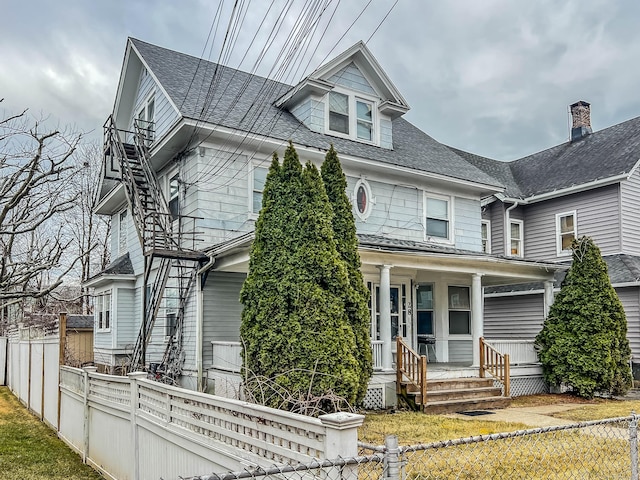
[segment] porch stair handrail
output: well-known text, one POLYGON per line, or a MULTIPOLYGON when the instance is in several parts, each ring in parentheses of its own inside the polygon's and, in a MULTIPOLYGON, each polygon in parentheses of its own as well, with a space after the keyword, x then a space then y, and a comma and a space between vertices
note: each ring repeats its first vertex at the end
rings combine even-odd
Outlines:
POLYGON ((396 381, 397 394, 401 394, 401 385, 405 378, 420 391, 422 408, 426 405, 427 391, 427 357, 416 352, 399 336, 396 339, 397 348, 396 351, 397 358, 396 381))
POLYGON ((510 359, 509 354, 503 354, 487 343, 485 341, 484 337, 480 337, 479 341, 480 345, 480 377, 484 379, 487 372, 503 384, 505 397, 510 397, 510 359))

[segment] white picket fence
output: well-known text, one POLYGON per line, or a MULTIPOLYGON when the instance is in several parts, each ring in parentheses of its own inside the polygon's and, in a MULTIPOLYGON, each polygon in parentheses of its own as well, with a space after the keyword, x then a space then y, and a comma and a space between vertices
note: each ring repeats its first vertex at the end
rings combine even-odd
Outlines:
POLYGON ((331 459, 357 455, 357 430, 364 416, 346 413, 334 414, 313 418, 235 400, 204 394, 166 385, 147 379, 145 373, 133 373, 126 377, 99 374, 91 367, 80 369, 58 365, 59 351, 58 339, 20 340, 16 338, 8 341, 8 385, 20 400, 55 429, 63 440, 83 457, 84 461, 98 469, 108 478, 120 480, 137 479, 172 479, 215 472, 234 471, 285 464, 307 463, 315 459, 331 459))

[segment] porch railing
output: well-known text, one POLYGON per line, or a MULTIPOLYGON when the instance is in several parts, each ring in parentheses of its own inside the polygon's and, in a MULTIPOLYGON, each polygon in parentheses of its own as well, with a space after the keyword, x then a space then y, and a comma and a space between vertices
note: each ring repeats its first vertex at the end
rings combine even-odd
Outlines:
POLYGON ((421 402, 423 409, 426 404, 427 392, 427 357, 416 353, 400 336, 396 337, 397 347, 397 362, 396 379, 397 393, 401 393, 401 386, 405 378, 414 386, 419 389, 421 397, 421 402))
POLYGON ((382 361, 382 349, 383 341, 379 340, 371 340, 372 354, 372 364, 374 370, 382 370, 383 366, 382 361))
POLYGON ((498 351, 504 354, 509 354, 511 365, 529 365, 539 363, 537 352, 535 348, 535 340, 513 339, 493 339, 485 338, 485 343, 489 344, 498 351))
POLYGON ((502 383, 504 388, 504 396, 510 396, 510 358, 509 354, 503 354, 487 343, 483 337, 479 338, 480 346, 480 377, 484 379, 487 372, 502 383))

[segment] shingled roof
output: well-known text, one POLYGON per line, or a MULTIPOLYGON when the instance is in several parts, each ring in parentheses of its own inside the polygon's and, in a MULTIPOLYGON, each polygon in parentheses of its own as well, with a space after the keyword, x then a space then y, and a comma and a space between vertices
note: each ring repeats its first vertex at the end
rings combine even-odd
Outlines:
POLYGON ((183 117, 226 127, 254 134, 267 136, 284 141, 292 140, 296 144, 327 150, 331 142, 340 154, 365 158, 383 163, 406 167, 447 177, 491 186, 501 189, 501 185, 495 178, 472 165, 452 151, 402 118, 393 121, 393 150, 383 148, 347 139, 324 135, 310 130, 289 112, 274 105, 275 101, 293 87, 289 85, 220 65, 131 38, 131 42, 147 64, 183 117), (210 86, 213 86, 207 106, 203 109, 205 97, 210 86))
POLYGON ((503 162, 476 155, 450 147, 453 152, 464 158, 470 163, 503 183, 506 187, 505 195, 514 198, 526 198, 628 174, 632 171, 640 159, 640 116, 586 136, 574 142, 567 142, 546 150, 509 162, 503 162))
MULTIPOLYGON (((624 254, 604 255, 603 259, 607 265, 609 278, 613 286, 632 283, 640 283, 640 256, 624 254)), ((488 294, 497 293, 517 292, 528 291, 541 291, 544 287, 542 283, 538 282, 531 282, 533 283, 492 287, 487 287, 484 292, 488 294)), ((568 270, 572 262, 563 262, 558 265, 562 265, 566 268, 556 271, 554 277, 554 288, 560 288, 568 270)))

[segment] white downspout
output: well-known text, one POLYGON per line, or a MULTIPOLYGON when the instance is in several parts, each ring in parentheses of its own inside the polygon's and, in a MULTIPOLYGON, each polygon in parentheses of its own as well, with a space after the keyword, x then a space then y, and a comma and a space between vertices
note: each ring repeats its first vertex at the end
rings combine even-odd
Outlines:
MULTIPOLYGON (((510 211, 519 206, 519 202, 516 200, 513 204, 505 210, 505 214, 504 221, 505 219, 504 232, 505 232, 504 239, 504 251, 506 256, 510 256, 510 247, 509 242, 511 234, 510 231, 510 211)), ((524 246, 524 239, 523 237, 522 242, 524 246)))
POLYGON ((202 274, 211 268, 215 262, 215 257, 210 257, 208 263, 198 270, 196 278, 197 284, 196 311, 196 352, 195 352, 197 372, 197 390, 200 392, 204 391, 203 364, 203 324, 204 320, 203 316, 204 312, 203 303, 203 287, 202 282, 200 279, 202 274))

